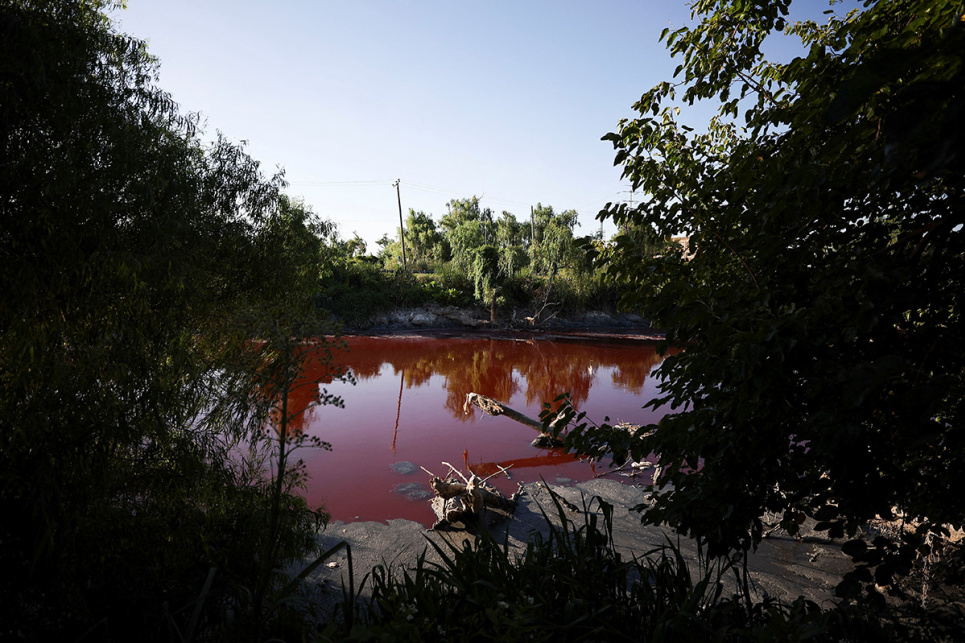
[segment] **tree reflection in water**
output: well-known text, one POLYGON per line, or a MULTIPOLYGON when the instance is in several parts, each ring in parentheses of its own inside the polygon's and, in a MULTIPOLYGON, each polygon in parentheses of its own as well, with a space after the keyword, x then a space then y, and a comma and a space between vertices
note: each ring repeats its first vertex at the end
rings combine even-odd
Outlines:
MULTIPOLYGON (((297 425, 333 445, 332 453, 302 452, 313 481, 308 493, 310 502, 324 501, 336 520, 382 520, 405 517, 429 524, 433 518, 426 505, 392 491, 401 484, 411 497, 420 486, 428 491, 427 477, 421 471, 404 477, 390 466, 402 460, 444 474, 443 460, 488 475, 513 462, 512 481, 493 478, 495 485, 510 493, 520 481, 567 479, 586 480, 607 469, 608 462, 592 466, 558 450, 530 447, 534 431, 503 417, 490 417, 473 408, 466 414, 463 409, 466 393, 477 392, 537 418, 543 404, 568 391, 576 408, 586 411, 590 419, 646 423, 656 421, 661 414, 641 409, 657 390, 650 371, 661 361, 653 342, 637 340, 550 341, 523 334, 503 337, 353 336, 346 338, 349 350, 336 356, 336 361, 348 367, 358 382, 354 388, 335 383, 327 387, 345 399, 345 410, 323 407, 312 409, 297 425)), ((317 363, 306 368, 305 380, 331 381, 317 363)))

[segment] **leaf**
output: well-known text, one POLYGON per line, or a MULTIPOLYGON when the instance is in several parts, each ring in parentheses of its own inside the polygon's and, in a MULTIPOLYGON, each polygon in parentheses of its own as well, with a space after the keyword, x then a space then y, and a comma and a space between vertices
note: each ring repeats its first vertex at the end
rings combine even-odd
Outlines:
MULTIPOLYGON (((961 337, 961 274, 965 274, 965 248, 955 225, 961 221, 956 195, 965 190, 961 160, 961 51, 965 50, 960 8, 950 3, 875 3, 824 24, 784 21, 784 6, 745 2, 700 3, 692 27, 665 34, 670 52, 683 57, 671 81, 660 82, 634 107, 647 122, 625 129, 617 154, 625 176, 648 195, 626 218, 635 225, 673 235, 689 231, 693 256, 684 261, 668 252, 653 257, 622 234, 604 255, 607 271, 646 318, 667 331, 666 343, 684 351, 660 367, 665 380, 660 402, 673 411, 658 429, 662 459, 681 462, 700 450, 704 468, 661 504, 662 517, 724 548, 740 548, 763 512, 815 506, 816 528, 837 539, 892 505, 939 522, 962 522, 962 503, 938 503, 907 480, 913 470, 940 488, 956 488, 955 472, 965 467, 965 450, 954 448, 965 387, 960 377, 965 360, 961 337), (806 52, 786 65, 762 59, 761 28, 782 28, 802 38, 806 52), (708 123, 676 123, 677 87, 687 103, 707 97, 717 102, 718 112, 708 123), (734 507, 729 521, 718 520, 728 506, 734 507), (743 115, 746 129, 732 122, 743 115)), ((877 564, 893 553, 895 543, 874 541, 873 549, 852 539, 843 546, 852 555, 877 564)))
POLYGON ((878 585, 886 587, 892 585, 894 570, 888 563, 883 563, 876 568, 874 575, 874 582, 878 585))
POLYGON ((839 515, 839 509, 833 505, 824 505, 817 510, 814 514, 814 518, 820 521, 824 521, 835 518, 839 515))
POLYGON ((859 539, 854 539, 844 543, 841 548, 843 553, 849 556, 854 560, 859 559, 861 555, 865 553, 867 549, 867 543, 859 539))
POLYGON ((876 92, 881 88, 883 79, 865 65, 858 69, 851 78, 844 83, 841 87, 828 108, 826 118, 830 123, 835 124, 842 122, 852 116, 876 92))
POLYGON ((856 579, 848 575, 846 575, 844 579, 836 586, 835 591, 836 596, 847 599, 857 596, 861 590, 860 582, 856 579))

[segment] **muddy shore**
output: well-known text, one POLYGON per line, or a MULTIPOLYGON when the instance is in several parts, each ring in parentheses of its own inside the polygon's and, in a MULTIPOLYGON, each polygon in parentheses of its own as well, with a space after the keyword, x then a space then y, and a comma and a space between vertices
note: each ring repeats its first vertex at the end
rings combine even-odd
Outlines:
MULTIPOLYGON (((613 535, 616 548, 625 557, 641 556, 670 542, 677 544, 695 573, 699 568, 695 543, 665 528, 640 526, 639 515, 630 509, 646 499, 642 487, 607 479, 596 479, 571 486, 526 484, 517 509, 510 517, 484 515, 483 522, 496 518, 489 531, 500 541, 506 536, 514 549, 521 550, 534 533, 548 533, 548 525, 539 507, 556 520, 549 489, 568 501, 576 510, 567 509, 567 520, 583 525, 585 506, 592 513, 602 515, 592 498, 598 497, 613 505, 613 535)), ((792 538, 780 531, 773 532, 749 558, 749 574, 758 598, 768 596, 789 602, 801 595, 827 608, 832 605, 835 586, 852 563, 840 550, 840 544, 824 539, 805 526, 800 536, 792 538)), ((412 567, 417 557, 426 549, 429 561, 437 558, 428 541, 459 546, 471 535, 464 531, 433 531, 414 521, 392 520, 386 522, 332 522, 317 538, 326 550, 345 540, 350 546, 356 587, 373 567, 380 564, 396 572, 412 567)), ((341 585, 350 581, 347 551, 342 550, 309 578, 319 588, 318 599, 328 608, 334 607, 341 595, 341 585)), ((432 514, 426 501, 427 516, 432 514)))
POLYGON ((364 324, 344 329, 347 334, 361 334, 429 330, 468 331, 476 330, 501 331, 527 331, 544 333, 563 332, 624 332, 632 334, 662 334, 650 327, 649 323, 638 315, 627 313, 609 313, 598 311, 590 311, 567 316, 549 316, 539 319, 528 318, 525 312, 516 311, 499 316, 494 324, 489 317, 489 311, 479 308, 463 308, 430 304, 420 307, 394 310, 377 315, 364 324))

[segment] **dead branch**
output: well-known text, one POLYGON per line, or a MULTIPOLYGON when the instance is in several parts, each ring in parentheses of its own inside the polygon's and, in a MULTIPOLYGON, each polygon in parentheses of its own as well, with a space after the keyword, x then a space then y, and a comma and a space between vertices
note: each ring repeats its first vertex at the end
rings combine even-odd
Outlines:
POLYGON ((632 437, 638 437, 643 438, 652 436, 654 432, 653 429, 637 436, 637 434, 643 427, 643 425, 634 424, 625 422, 621 422, 616 424, 612 428, 628 431, 632 437))
POLYGON ((467 482, 460 482, 454 478, 442 479, 423 468, 431 476, 430 485, 436 495, 432 502, 432 508, 438 518, 432 529, 442 529, 448 527, 453 523, 459 522, 464 524, 475 521, 482 513, 485 507, 511 513, 515 510, 517 503, 515 497, 507 499, 496 489, 474 474, 470 474, 468 480, 457 470, 448 463, 443 463, 467 482))
MULTIPOLYGON (((505 405, 485 396, 470 391, 466 397, 464 405, 464 413, 468 413, 471 406, 475 406, 485 413, 494 416, 503 415, 540 432, 541 436, 536 440, 540 443, 535 446, 563 446, 563 442, 543 431, 543 426, 542 422, 529 417, 505 405)), ((564 420, 561 413, 548 427, 555 430, 558 422, 564 420)))
POLYGON ((446 500, 467 493, 467 485, 461 483, 445 481, 437 477, 433 477, 430 482, 430 486, 438 496, 446 500))
POLYGON ((443 462, 441 463, 449 467, 449 471, 448 475, 452 473, 456 473, 467 485, 470 484, 470 480, 463 476, 461 472, 453 465, 447 462, 443 462))

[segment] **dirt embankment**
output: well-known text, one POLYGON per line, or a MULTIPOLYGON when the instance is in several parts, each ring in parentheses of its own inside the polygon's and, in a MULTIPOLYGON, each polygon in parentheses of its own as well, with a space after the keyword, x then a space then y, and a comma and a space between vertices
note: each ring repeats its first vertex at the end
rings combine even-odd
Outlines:
POLYGON ((538 330, 569 331, 602 329, 636 331, 648 334, 655 333, 646 320, 636 314, 592 311, 562 317, 557 315, 534 318, 523 312, 516 311, 498 318, 494 324, 491 320, 489 311, 481 308, 463 308, 430 304, 422 307, 399 309, 377 315, 366 323, 345 329, 352 333, 423 330, 538 330))

